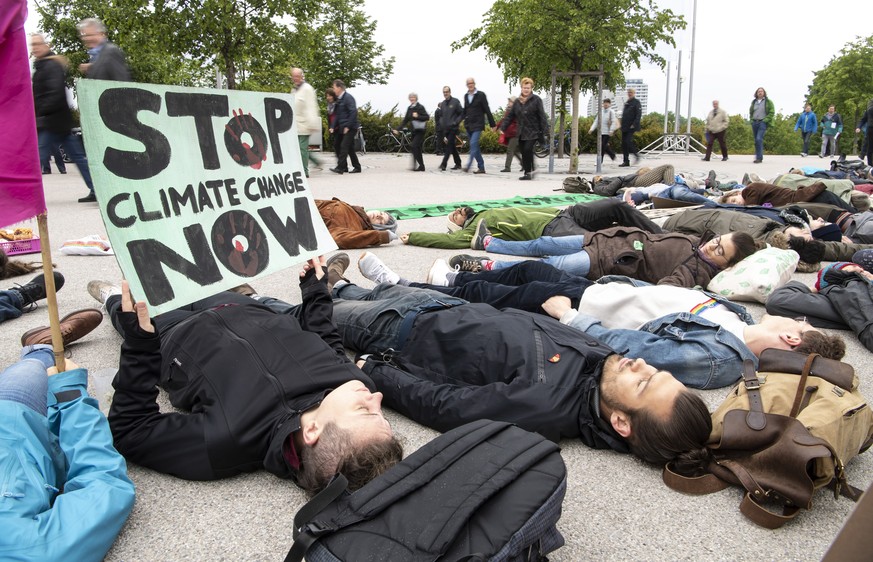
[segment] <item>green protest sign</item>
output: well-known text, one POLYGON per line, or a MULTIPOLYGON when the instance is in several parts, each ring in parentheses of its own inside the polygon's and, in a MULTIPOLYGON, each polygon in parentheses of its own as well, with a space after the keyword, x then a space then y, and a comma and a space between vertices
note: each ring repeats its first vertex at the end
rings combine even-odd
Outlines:
POLYGON ((81 119, 89 163, 103 220, 122 270, 135 296, 147 301, 152 314, 176 308, 215 293, 284 269, 337 247, 316 209, 303 172, 291 95, 219 90, 92 80, 81 80, 78 84, 81 119))

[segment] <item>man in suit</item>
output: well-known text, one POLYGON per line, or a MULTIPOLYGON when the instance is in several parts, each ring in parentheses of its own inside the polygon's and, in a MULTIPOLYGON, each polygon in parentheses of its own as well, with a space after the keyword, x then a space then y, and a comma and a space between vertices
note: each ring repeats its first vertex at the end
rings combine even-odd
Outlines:
POLYGON ((635 164, 639 159, 639 152, 634 141, 634 133, 640 130, 640 121, 642 114, 642 109, 641 104, 635 96, 635 89, 629 88, 627 91, 627 100, 624 105, 621 120, 623 163, 618 166, 623 167, 630 167, 629 155, 633 153, 635 160, 635 164))
POLYGON ((354 149, 354 139, 360 125, 357 116, 356 100, 346 90, 344 82, 337 78, 333 83, 337 99, 335 112, 336 118, 334 131, 337 136, 337 142, 340 146, 337 166, 330 171, 340 174, 347 172, 352 173, 361 173, 361 167, 354 149), (354 169, 348 170, 348 162, 349 158, 354 169))
POLYGON ((105 25, 97 18, 88 18, 81 21, 77 26, 80 38, 90 57, 90 62, 79 65, 79 69, 87 78, 92 79, 124 81, 131 81, 131 75, 122 50, 108 40, 105 25))
POLYGON ((491 129, 495 127, 495 122, 489 107, 485 93, 477 90, 474 78, 467 78, 466 83, 468 91, 464 98, 464 107, 465 127, 470 141, 470 153, 468 161, 464 170, 468 172, 475 158, 478 167, 474 174, 485 174, 484 162, 479 145, 479 139, 484 129, 486 116, 491 129))

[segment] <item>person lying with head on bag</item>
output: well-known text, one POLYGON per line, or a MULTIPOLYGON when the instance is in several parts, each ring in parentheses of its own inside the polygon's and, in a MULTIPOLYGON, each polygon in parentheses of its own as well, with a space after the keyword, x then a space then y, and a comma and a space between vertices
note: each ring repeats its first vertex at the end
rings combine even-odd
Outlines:
POLYGON ((332 303, 326 288, 323 259, 308 261, 299 277, 303 303, 286 314, 277 314, 247 296, 227 291, 150 319, 145 302, 134 302, 125 281, 122 290, 100 281, 88 287, 103 300, 114 325, 123 337, 119 370, 113 382, 115 392, 108 417, 117 449, 132 462, 188 480, 213 480, 263 468, 282 478, 294 478, 305 490, 320 490, 338 472, 345 474, 354 490, 399 461, 403 452, 381 410, 382 397, 371 380, 348 359, 331 318, 332 303), (158 386, 166 390, 173 405, 192 413, 161 413, 157 404, 158 386))

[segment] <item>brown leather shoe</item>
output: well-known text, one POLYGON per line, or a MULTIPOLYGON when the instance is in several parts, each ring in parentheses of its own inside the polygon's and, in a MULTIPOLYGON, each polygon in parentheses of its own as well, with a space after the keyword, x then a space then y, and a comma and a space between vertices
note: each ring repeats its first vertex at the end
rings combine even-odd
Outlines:
POLYGON ((328 281, 328 291, 330 292, 338 281, 342 280, 349 281, 344 276, 345 272, 350 264, 350 259, 347 253, 343 252, 332 255, 327 261, 326 265, 328 281))
POLYGON ((257 293, 253 287, 248 284, 243 284, 226 290, 229 292, 234 292, 246 296, 252 297, 253 295, 257 295, 257 293))
MULTIPOLYGON (((98 309, 90 308, 73 312, 60 319, 60 328, 64 347, 80 339, 95 329, 103 321, 103 313, 98 309)), ((41 344, 51 345, 51 329, 47 326, 32 329, 24 333, 21 338, 22 346, 41 344)))

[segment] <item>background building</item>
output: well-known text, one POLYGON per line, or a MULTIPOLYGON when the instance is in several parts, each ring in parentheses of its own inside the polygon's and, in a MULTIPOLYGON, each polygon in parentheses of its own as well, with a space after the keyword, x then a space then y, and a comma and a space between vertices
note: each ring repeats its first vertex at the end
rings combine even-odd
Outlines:
MULTIPOLYGON (((603 98, 612 100, 612 107, 619 115, 627 98, 626 91, 629 88, 634 88, 636 92, 636 98, 640 101, 642 108, 642 115, 648 114, 648 84, 644 83, 642 79, 628 79, 625 86, 619 89, 618 93, 605 90, 603 92, 603 98)), ((598 98, 596 95, 592 95, 589 100, 587 108, 587 116, 593 116, 597 113, 598 98)))

